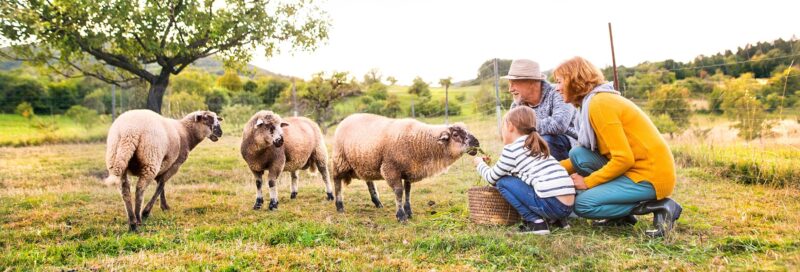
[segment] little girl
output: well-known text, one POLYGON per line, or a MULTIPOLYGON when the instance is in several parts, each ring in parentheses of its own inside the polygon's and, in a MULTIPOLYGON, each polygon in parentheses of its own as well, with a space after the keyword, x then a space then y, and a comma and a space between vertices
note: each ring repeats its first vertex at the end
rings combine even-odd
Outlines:
POLYGON ((505 145, 497 163, 491 168, 486 164, 487 158, 476 157, 474 161, 481 176, 496 187, 503 196, 519 213, 524 221, 520 228, 520 233, 530 233, 544 235, 550 233, 547 220, 552 224, 565 228, 569 227, 565 219, 572 211, 575 195, 574 183, 564 168, 549 153, 548 145, 536 131, 536 118, 534 110, 525 106, 512 109, 505 116, 502 136, 505 145))

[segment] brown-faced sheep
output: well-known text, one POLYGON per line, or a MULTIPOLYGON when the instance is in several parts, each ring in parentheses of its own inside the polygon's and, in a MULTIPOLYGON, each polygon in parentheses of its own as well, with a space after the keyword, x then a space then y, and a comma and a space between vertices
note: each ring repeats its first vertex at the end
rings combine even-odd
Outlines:
POLYGON ((316 169, 321 173, 326 189, 328 200, 333 200, 327 166, 328 159, 326 146, 319 126, 308 118, 302 117, 291 117, 283 119, 279 115, 269 111, 260 111, 251 117, 244 127, 241 153, 256 180, 257 195, 253 209, 257 210, 261 208, 264 201, 261 190, 263 174, 268 171, 268 181, 270 197, 269 210, 278 209, 278 199, 276 182, 281 172, 291 172, 291 199, 295 198, 297 194, 297 170, 316 169))
POLYGON ((461 124, 447 125, 430 125, 411 119, 393 119, 371 114, 354 114, 344 119, 336 130, 334 138, 332 175, 334 182, 337 211, 343 212, 342 181, 348 184, 353 177, 366 181, 373 202, 378 208, 382 207, 372 180, 385 179, 396 195, 397 220, 404 222, 412 216, 409 193, 412 183, 442 172, 465 153, 475 155, 480 142, 461 124), (402 203, 405 190, 405 204, 402 203))
POLYGON ((142 221, 147 218, 156 198, 160 197, 162 210, 168 210, 164 189, 164 185, 178 170, 188 157, 188 153, 206 137, 216 142, 223 134, 219 124, 222 119, 213 112, 207 111, 199 111, 188 114, 181 120, 166 118, 150 110, 131 110, 120 115, 110 127, 107 139, 106 165, 109 173, 106 183, 111 184, 120 183, 121 192, 127 213, 131 232, 135 231, 142 221), (157 187, 154 195, 142 211, 143 194, 146 188, 153 180, 157 181, 157 187), (139 176, 136 186, 135 204, 131 202, 130 187, 127 175, 139 176))

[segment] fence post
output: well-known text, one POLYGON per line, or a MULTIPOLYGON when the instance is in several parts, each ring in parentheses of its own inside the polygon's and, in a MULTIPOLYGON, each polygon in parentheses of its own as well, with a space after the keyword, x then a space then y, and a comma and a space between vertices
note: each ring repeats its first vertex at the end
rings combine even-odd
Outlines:
POLYGON ((502 124, 501 115, 501 104, 499 96, 499 92, 498 59, 494 57, 494 62, 493 66, 495 83, 496 107, 497 122, 498 128, 498 132, 500 136, 501 140, 502 140, 502 129, 501 122, 502 124))
POLYGON ((292 98, 293 114, 296 118, 298 115, 297 105, 296 96, 296 81, 293 77, 292 82, 292 98))
POLYGON ((411 110, 412 118, 416 118, 415 115, 414 102, 414 98, 412 94, 411 99, 411 110))
POLYGON ((111 112, 112 121, 114 121, 116 117, 116 85, 112 84, 111 95, 112 95, 111 112))
POLYGON ((449 86, 444 86, 446 87, 445 94, 445 124, 448 125, 449 109, 448 92, 449 86))

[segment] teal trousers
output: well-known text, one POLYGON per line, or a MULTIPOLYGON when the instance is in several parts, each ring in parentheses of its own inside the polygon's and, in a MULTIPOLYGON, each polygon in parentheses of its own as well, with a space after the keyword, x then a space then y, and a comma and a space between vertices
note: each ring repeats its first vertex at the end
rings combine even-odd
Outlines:
MULTIPOLYGON (((637 183, 624 175, 618 177, 584 191, 578 193, 573 211, 579 216, 591 219, 611 219, 623 217, 629 215, 632 209, 641 201, 652 200, 656 199, 656 194, 655 190, 650 182, 644 181, 637 183)), ((608 159, 599 154, 581 146, 576 146, 570 150, 569 157, 577 173, 584 177, 603 167, 608 161, 608 159)))

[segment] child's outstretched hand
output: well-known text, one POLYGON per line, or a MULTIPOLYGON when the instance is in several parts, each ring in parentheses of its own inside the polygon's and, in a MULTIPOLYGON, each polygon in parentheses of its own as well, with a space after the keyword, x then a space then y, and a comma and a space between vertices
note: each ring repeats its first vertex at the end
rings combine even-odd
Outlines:
POLYGON ((480 164, 480 162, 484 162, 488 164, 492 161, 491 160, 488 156, 485 156, 481 157, 477 156, 473 158, 473 162, 475 166, 476 166, 480 164))

